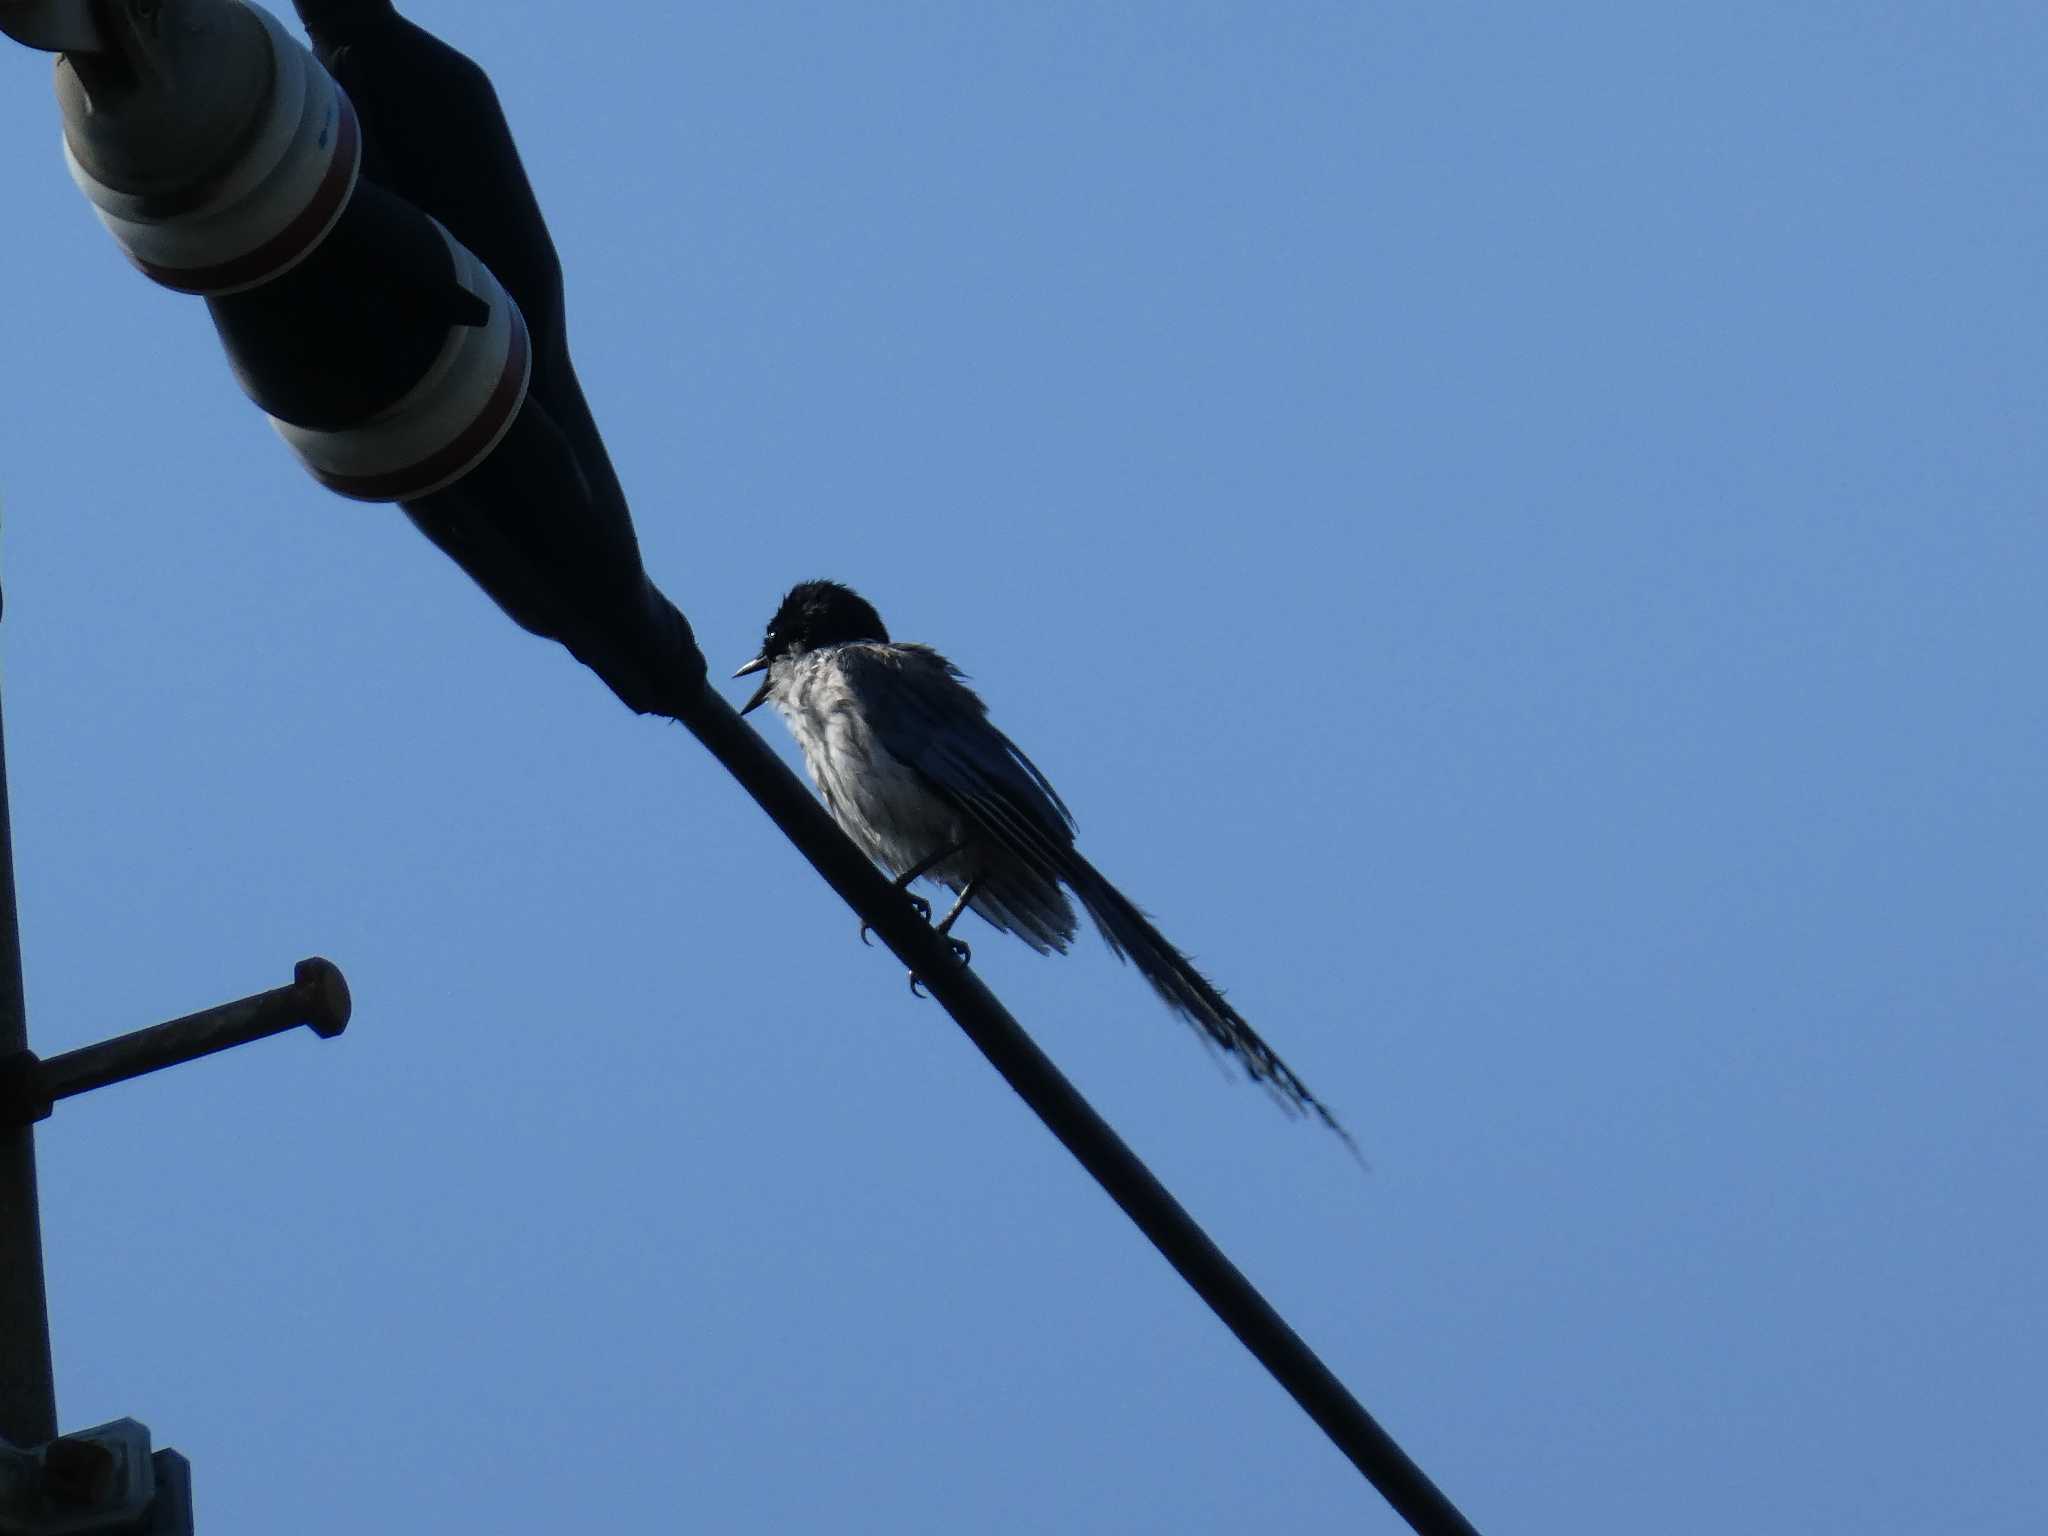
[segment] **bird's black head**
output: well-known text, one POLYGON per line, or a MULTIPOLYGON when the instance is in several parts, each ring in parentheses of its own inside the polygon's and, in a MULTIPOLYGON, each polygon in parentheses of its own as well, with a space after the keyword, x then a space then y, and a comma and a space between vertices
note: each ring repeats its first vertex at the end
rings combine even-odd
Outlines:
POLYGON ((840 583, 819 580, 800 583, 786 595, 766 629, 760 655, 769 662, 786 655, 796 655, 828 645, 857 641, 888 642, 888 633, 877 611, 860 595, 840 583))
MULTIPOLYGON (((826 646, 857 641, 888 642, 888 632, 875 608, 858 594, 840 583, 818 580, 798 584, 785 597, 767 626, 759 655, 735 673, 736 677, 764 670, 780 658, 799 655, 826 646)), ((766 699, 770 684, 766 679, 741 712, 748 713, 766 699)))

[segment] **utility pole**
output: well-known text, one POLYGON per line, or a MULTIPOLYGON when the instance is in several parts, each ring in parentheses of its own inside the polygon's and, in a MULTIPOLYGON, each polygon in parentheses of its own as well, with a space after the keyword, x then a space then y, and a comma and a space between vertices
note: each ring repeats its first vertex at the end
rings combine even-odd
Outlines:
MULTIPOLYGON (((37 1445, 56 1437, 56 1415, 38 1205, 33 1123, 0 1127, 0 1439, 20 1446, 37 1445)), ((0 1061, 19 1058, 27 1049, 26 1020, 6 782, 4 730, 0 730, 0 1061)))
POLYGON ((293 984, 42 1060, 28 1048, 3 741, 0 737, 0 1531, 12 1536, 191 1536, 190 1466, 175 1450, 152 1450, 146 1426, 128 1417, 59 1438, 36 1177, 34 1125, 65 1098, 304 1024, 325 1039, 342 1033, 351 1007, 341 972, 324 959, 300 961, 293 984))

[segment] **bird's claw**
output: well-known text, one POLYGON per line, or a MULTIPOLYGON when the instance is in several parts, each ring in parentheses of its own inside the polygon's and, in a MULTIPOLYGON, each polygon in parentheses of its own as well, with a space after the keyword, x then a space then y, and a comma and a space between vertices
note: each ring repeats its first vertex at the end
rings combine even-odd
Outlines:
MULTIPOLYGON (((946 941, 955 966, 964 967, 971 961, 971 949, 969 944, 948 935, 946 941)), ((908 973, 909 987, 914 996, 923 997, 928 995, 923 989, 923 982, 917 973, 913 971, 908 973)))
MULTIPOLYGON (((931 908, 929 901, 920 896, 906 892, 906 898, 917 913, 921 921, 930 922, 931 908)), ((860 928, 860 938, 864 946, 871 946, 872 942, 871 935, 873 931, 871 924, 863 922, 860 928)))

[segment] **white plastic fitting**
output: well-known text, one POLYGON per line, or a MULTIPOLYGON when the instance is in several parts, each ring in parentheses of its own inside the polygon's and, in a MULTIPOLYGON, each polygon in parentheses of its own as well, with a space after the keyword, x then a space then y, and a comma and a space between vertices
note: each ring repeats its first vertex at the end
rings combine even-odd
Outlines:
MULTIPOLYGON (((257 107, 260 116, 231 165, 216 171, 195 167, 195 182, 170 194, 125 192, 102 182, 79 157, 67 133, 64 154, 70 173, 132 262, 153 281, 181 292, 227 295, 268 282, 298 264, 327 236, 348 203, 360 169, 362 139, 349 98, 309 51, 258 5, 242 7, 259 22, 269 45, 270 86, 257 107)), ((206 111, 207 80, 177 80, 171 100, 191 102, 195 113, 206 111)))
POLYGON ((279 434, 322 485, 348 498, 376 502, 418 499, 454 483, 488 456, 509 430, 524 401, 531 375, 531 349, 523 315, 487 267, 436 222, 434 226, 448 246, 458 284, 490 306, 490 319, 481 327, 452 326, 430 368, 403 397, 364 421, 342 429, 313 430, 271 417, 279 434))

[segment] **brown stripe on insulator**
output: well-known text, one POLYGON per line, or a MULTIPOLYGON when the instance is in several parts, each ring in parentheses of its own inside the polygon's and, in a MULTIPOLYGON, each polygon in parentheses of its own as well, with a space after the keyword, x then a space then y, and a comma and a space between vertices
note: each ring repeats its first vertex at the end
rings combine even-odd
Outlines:
POLYGON ((279 273, 307 254, 325 233, 352 189, 360 150, 360 133, 352 104, 337 83, 335 90, 339 108, 335 152, 327 173, 304 209, 279 233, 249 253, 212 266, 169 268, 132 257, 139 269, 152 280, 175 291, 198 294, 219 293, 250 286, 279 273))
POLYGON ((479 414, 456 438, 421 461, 391 472, 366 475, 344 475, 307 465, 316 478, 328 488, 353 499, 378 502, 398 501, 421 495, 450 477, 465 473, 509 423, 523 401, 529 345, 524 319, 508 295, 501 301, 509 305, 512 328, 506 361, 492 392, 479 414))

